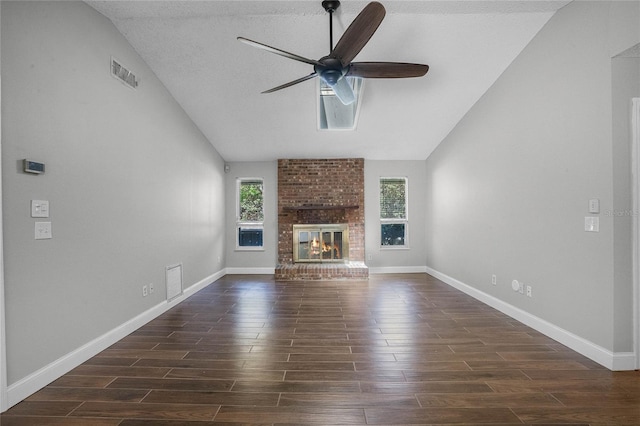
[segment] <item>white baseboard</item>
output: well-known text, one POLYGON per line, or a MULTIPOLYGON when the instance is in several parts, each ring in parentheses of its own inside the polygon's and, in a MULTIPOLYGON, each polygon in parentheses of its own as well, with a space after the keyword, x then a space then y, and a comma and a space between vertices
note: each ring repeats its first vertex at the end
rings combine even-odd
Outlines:
POLYGON ((225 270, 227 275, 240 275, 244 274, 253 275, 275 275, 275 267, 256 267, 252 268, 246 267, 227 267, 225 270))
POLYGON ((427 273, 427 266, 399 266, 397 267, 369 267, 369 274, 384 274, 407 273, 427 273))
POLYGON ((624 352, 620 353, 612 353, 612 366, 610 369, 614 371, 628 371, 636 369, 636 356, 634 352, 624 352))
POLYGON ((427 273, 437 278, 451 286, 498 310, 507 315, 540 332, 592 360, 613 371, 634 370, 635 366, 636 356, 634 352, 615 353, 555 325, 551 323, 479 290, 445 274, 439 272, 427 266, 427 273))
POLYGON ((7 406, 2 408, 7 409, 18 403, 89 359, 147 323, 198 291, 225 275, 224 271, 220 271, 211 275, 183 290, 181 295, 169 301, 164 301, 115 328, 69 353, 18 381, 8 386, 7 391, 7 406))

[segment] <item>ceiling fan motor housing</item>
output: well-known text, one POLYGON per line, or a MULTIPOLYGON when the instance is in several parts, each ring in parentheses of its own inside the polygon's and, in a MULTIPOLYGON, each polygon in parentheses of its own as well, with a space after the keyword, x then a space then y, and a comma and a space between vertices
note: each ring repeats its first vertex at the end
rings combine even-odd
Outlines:
POLYGON ((339 79, 347 73, 349 69, 349 64, 345 67, 339 59, 328 57, 324 57, 319 60, 320 65, 314 65, 314 70, 328 85, 333 86, 336 84, 339 79))

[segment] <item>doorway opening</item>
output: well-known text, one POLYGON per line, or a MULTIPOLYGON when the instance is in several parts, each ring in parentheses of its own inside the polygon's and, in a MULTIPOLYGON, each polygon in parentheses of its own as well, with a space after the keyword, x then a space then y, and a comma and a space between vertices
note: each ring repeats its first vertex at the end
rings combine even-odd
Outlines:
POLYGON ((633 200, 634 216, 633 255, 634 255, 633 266, 634 322, 634 338, 635 368, 640 370, 640 218, 638 214, 640 207, 640 98, 632 98, 632 124, 631 128, 632 132, 633 182, 633 200))

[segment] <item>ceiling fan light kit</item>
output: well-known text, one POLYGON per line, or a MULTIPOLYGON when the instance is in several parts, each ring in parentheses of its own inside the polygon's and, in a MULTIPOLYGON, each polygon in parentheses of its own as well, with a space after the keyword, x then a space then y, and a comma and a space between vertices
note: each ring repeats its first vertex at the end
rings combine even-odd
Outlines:
POLYGON ((428 65, 420 64, 389 62, 352 62, 373 35, 383 20, 386 12, 382 4, 374 1, 368 4, 352 22, 334 47, 332 39, 332 15, 341 3, 336 0, 326 0, 321 3, 323 7, 330 15, 330 54, 318 60, 310 59, 242 37, 238 37, 239 41, 272 53, 314 66, 314 72, 306 76, 262 92, 271 93, 319 76, 322 81, 332 88, 336 95, 345 106, 355 102, 356 97, 346 77, 377 78, 397 78, 420 77, 425 75, 429 69, 428 65))
POLYGON ((317 102, 317 118, 318 130, 323 131, 352 131, 356 129, 362 102, 362 95, 364 87, 364 79, 357 77, 349 77, 345 79, 351 86, 355 96, 355 101, 347 105, 343 104, 341 100, 336 96, 334 90, 323 82, 322 79, 318 79, 317 102))

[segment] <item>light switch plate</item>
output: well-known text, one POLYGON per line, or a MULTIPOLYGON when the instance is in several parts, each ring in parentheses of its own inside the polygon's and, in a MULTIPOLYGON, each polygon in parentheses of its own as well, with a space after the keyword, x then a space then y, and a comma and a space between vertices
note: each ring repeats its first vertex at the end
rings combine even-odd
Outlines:
POLYGON ((31 200, 31 218, 49 218, 49 201, 43 200, 31 200))
POLYGON ((35 239, 38 240, 47 239, 51 239, 52 237, 52 233, 51 222, 35 222, 35 239))
POLYGON ((599 199, 590 199, 589 202, 589 213, 592 214, 599 214, 600 212, 600 204, 599 199))

